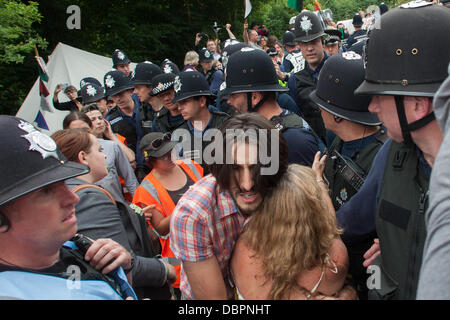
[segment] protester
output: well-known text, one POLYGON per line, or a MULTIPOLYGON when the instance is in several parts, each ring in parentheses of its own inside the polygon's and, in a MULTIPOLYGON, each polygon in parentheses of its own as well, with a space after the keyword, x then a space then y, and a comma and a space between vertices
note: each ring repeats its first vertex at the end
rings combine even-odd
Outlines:
POLYGON ((98 140, 106 156, 108 172, 107 176, 100 180, 98 184, 109 191, 116 198, 125 201, 125 198, 131 200, 134 193, 139 184, 134 173, 135 163, 133 151, 120 142, 118 138, 114 135, 108 122, 104 120, 97 106, 94 104, 83 107, 82 112, 88 116, 92 124, 90 131, 98 140), (121 181, 119 177, 124 180, 121 181), (122 189, 121 182, 123 186, 122 189))
POLYGON ((83 250, 73 242, 69 242, 77 233, 77 222, 74 206, 79 200, 78 196, 72 193, 65 183, 67 179, 85 174, 90 171, 86 166, 61 158, 55 142, 45 134, 41 133, 29 123, 19 118, 1 115, 0 120, 0 136, 2 141, 0 155, 2 163, 6 166, 1 179, 0 208, 0 297, 12 299, 43 300, 50 299, 59 300, 124 299, 129 297, 136 298, 121 268, 128 269, 132 264, 131 256, 124 247, 110 239, 98 239, 83 250), (79 286, 76 290, 70 284, 76 285, 71 277, 75 268, 79 273, 79 286))
POLYGON ((185 56, 184 63, 184 67, 182 71, 197 71, 197 67, 199 62, 199 56, 197 52, 195 51, 188 51, 185 56))
POLYGON ((221 131, 224 143, 218 146, 217 152, 221 155, 223 161, 216 161, 212 168, 212 174, 205 177, 192 186, 179 201, 172 214, 170 226, 170 241, 172 250, 175 256, 182 261, 180 290, 184 299, 229 299, 233 297, 227 270, 233 247, 247 218, 258 209, 265 195, 277 186, 278 181, 287 169, 287 146, 283 138, 268 120, 257 114, 244 113, 234 116, 222 124, 221 131), (263 167, 256 159, 258 150, 258 134, 266 133, 266 138, 260 147, 265 150, 273 150, 268 164, 263 167), (224 155, 231 156, 230 163, 225 162, 224 155), (275 152, 272 147, 279 147, 275 152))
POLYGON ((446 267, 449 260, 449 223, 448 196, 450 187, 448 183, 448 175, 449 143, 449 128, 450 80, 450 75, 437 92, 434 98, 434 108, 437 120, 444 135, 444 139, 438 154, 435 160, 433 170, 430 181, 430 205, 425 217, 427 229, 427 235, 424 248, 423 262, 421 268, 417 292, 417 299, 424 300, 436 299, 437 300, 450 300, 449 289, 450 286, 448 277, 442 277, 447 271, 446 267))
POLYGON ((354 93, 373 96, 368 110, 375 113, 387 129, 389 139, 381 148, 373 161, 373 165, 361 189, 337 213, 338 222, 344 229, 343 237, 346 243, 357 243, 368 234, 375 231, 379 239, 366 254, 364 266, 374 265, 378 267, 380 279, 379 285, 372 285, 368 298, 377 299, 415 299, 426 234, 424 214, 428 207, 429 181, 430 174, 443 138, 442 133, 434 116, 432 98, 447 75, 450 53, 449 41, 441 41, 449 37, 447 31, 450 27, 450 11, 446 8, 424 2, 411 6, 407 4, 391 10, 381 16, 382 29, 371 29, 365 55, 367 60, 365 80, 354 93), (405 32, 416 35, 412 38, 404 37, 405 32), (429 48, 420 54, 418 48, 429 48), (396 45, 393 53, 391 45, 396 45), (411 60, 410 54, 417 57, 411 60), (439 20, 441 24, 431 23, 439 20))
POLYGON ((82 106, 81 100, 78 96, 76 88, 72 85, 60 83, 55 88, 53 99, 53 105, 57 110, 64 111, 80 111, 82 106), (63 89, 69 101, 61 103, 59 101, 58 95, 63 89))
POLYGON ((127 273, 132 272, 133 286, 139 298, 170 299, 170 293, 166 282, 175 281, 175 273, 173 267, 154 257, 156 253, 146 228, 145 217, 134 211, 127 203, 115 198, 104 189, 92 185, 106 176, 107 172, 105 155, 101 151, 100 143, 93 135, 81 129, 58 130, 52 136, 61 151, 67 159, 88 166, 90 171, 78 177, 67 181, 67 186, 78 195, 80 200, 75 206, 75 214, 78 221, 78 232, 95 239, 100 238, 110 238, 121 244, 131 255, 132 264, 124 271, 127 273))
POLYGON ((140 147, 152 170, 145 178, 137 189, 132 202, 143 208, 150 206, 154 206, 155 208, 146 212, 146 219, 158 233, 161 243, 161 256, 168 259, 168 262, 175 268, 177 275, 177 279, 173 284, 175 295, 177 299, 181 299, 181 293, 179 289, 181 261, 176 259, 170 248, 170 241, 168 237, 170 223, 170 219, 172 212, 182 195, 196 182, 203 177, 203 170, 201 166, 189 160, 180 160, 174 161, 172 151, 177 143, 170 141, 170 133, 162 134, 164 133, 155 132, 146 135, 141 141, 140 147))
POLYGON ((343 289, 348 267, 348 259, 346 247, 340 239, 340 234, 334 214, 328 209, 327 189, 316 180, 316 175, 312 169, 292 163, 288 168, 286 173, 281 179, 276 189, 266 196, 260 209, 252 215, 235 245, 231 262, 231 270, 238 299, 253 300, 267 299, 274 300, 320 299, 330 296, 336 295, 335 299, 356 299, 356 294, 351 287, 343 289))

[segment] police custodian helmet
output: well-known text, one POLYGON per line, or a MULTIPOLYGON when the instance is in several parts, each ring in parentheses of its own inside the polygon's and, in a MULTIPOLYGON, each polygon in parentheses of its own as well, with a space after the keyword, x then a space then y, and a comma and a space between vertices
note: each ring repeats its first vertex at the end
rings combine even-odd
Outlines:
POLYGON ((421 128, 435 119, 433 112, 423 118, 412 123, 407 123, 402 96, 433 97, 438 88, 447 76, 447 67, 450 61, 450 10, 442 6, 434 5, 424 1, 413 1, 388 11, 380 17, 380 27, 370 30, 364 53, 366 72, 364 81, 355 92, 355 94, 370 95, 389 95, 394 96, 398 115, 403 134, 404 141, 407 145, 412 142, 410 132, 421 128))
POLYGON ((352 51, 348 51, 330 56, 324 65, 320 73, 316 88, 310 95, 311 100, 321 108, 332 114, 349 121, 371 126, 375 126, 381 124, 376 114, 370 113, 368 109, 371 100, 371 96, 360 96, 354 95, 355 89, 361 84, 364 79, 364 69, 362 56, 352 51))
POLYGON ((450 61, 450 9, 426 2, 415 1, 390 10, 380 17, 380 28, 375 28, 369 31, 369 39, 364 50, 366 69, 365 82, 356 90, 356 94, 382 95, 400 95, 432 97, 447 76, 447 67, 450 61))
POLYGON ((131 61, 125 53, 124 51, 117 49, 116 49, 113 54, 112 57, 113 64, 113 68, 116 68, 117 65, 124 65, 130 63, 131 63, 131 61))
POLYGON ((53 139, 45 134, 40 132, 31 124, 26 121, 16 117, 4 115, 0 115, 0 138, 2 142, 0 145, 0 160, 5 169, 2 173, 2 179, 0 179, 0 206, 29 193, 45 186, 77 176, 84 174, 89 172, 89 168, 84 165, 69 161, 58 151, 57 146, 53 139))
POLYGON ((133 73, 132 82, 133 85, 138 84, 151 85, 153 77, 159 74, 163 73, 163 72, 159 66, 151 62, 147 61, 145 61, 137 64, 133 73))
POLYGON ((221 96, 225 96, 230 94, 246 92, 283 91, 288 91, 288 88, 283 87, 279 84, 277 75, 272 60, 265 51, 251 48, 242 48, 241 50, 232 54, 229 58, 226 71, 225 83, 226 87, 221 91, 221 96))
POLYGON ((126 90, 134 89, 134 87, 129 77, 128 77, 122 72, 117 70, 113 70, 106 73, 104 77, 104 82, 105 92, 106 96, 113 96, 126 90))
POLYGON ((294 28, 295 39, 293 39, 297 42, 309 42, 325 35, 323 26, 318 16, 314 13, 308 10, 304 10, 296 17, 295 24, 295 30, 294 28))
POLYGON ((213 95, 209 87, 208 83, 206 79, 200 72, 196 71, 186 71, 178 73, 174 80, 174 87, 175 95, 173 103, 192 97, 199 96, 209 96, 213 95))

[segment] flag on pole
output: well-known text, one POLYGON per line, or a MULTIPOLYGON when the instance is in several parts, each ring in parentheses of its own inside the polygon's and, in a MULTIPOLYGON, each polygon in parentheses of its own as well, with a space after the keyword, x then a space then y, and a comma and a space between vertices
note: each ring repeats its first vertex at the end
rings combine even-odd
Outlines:
POLYGON ((45 120, 45 119, 40 110, 39 110, 37 115, 34 121, 34 123, 36 123, 39 128, 44 129, 48 131, 49 129, 49 128, 45 120))
POLYGON ((303 0, 288 0, 287 5, 287 6, 292 8, 298 11, 301 11, 303 8, 303 0))
POLYGON ((35 58, 38 64, 39 72, 39 85, 40 91, 41 103, 40 105, 42 110, 52 112, 52 110, 50 106, 49 97, 50 93, 47 87, 46 83, 49 80, 48 73, 45 62, 44 61, 41 56, 36 55, 35 58))
POLYGON ((251 13, 252 7, 250 0, 245 0, 245 10, 244 19, 246 19, 249 15, 251 13))

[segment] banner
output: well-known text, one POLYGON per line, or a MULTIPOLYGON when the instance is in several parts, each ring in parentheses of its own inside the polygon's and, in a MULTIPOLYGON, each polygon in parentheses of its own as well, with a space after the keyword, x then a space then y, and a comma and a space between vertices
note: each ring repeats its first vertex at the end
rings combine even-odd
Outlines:
POLYGON ((303 0, 288 0, 287 5, 287 6, 292 8, 298 11, 301 11, 303 8, 303 0))

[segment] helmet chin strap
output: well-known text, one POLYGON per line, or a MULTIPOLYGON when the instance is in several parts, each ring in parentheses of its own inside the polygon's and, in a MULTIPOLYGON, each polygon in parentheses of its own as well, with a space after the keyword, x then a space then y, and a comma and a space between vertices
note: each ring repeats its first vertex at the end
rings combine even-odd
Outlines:
POLYGON ((405 144, 412 144, 413 142, 411 136, 411 132, 415 131, 425 126, 432 121, 435 120, 435 115, 433 111, 421 119, 418 120, 409 124, 408 124, 406 116, 405 109, 403 101, 403 96, 394 96, 396 105, 397 112, 401 128, 404 141, 405 144))
POLYGON ((257 112, 260 107, 265 103, 268 97, 268 95, 267 94, 263 92, 262 94, 263 96, 261 100, 253 107, 252 104, 252 92, 247 92, 247 100, 248 112, 257 112))

